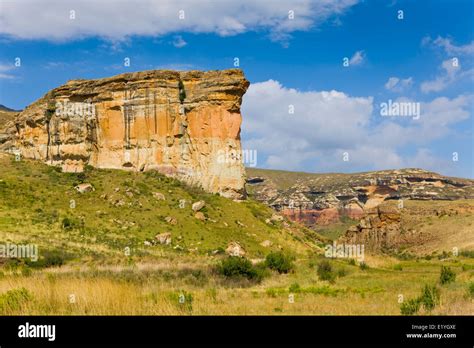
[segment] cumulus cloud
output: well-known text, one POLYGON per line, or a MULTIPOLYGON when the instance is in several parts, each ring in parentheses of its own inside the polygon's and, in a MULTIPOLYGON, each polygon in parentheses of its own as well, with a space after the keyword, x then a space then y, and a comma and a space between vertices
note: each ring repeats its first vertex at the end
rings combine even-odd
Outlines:
POLYGON ((385 89, 395 92, 401 92, 412 86, 413 82, 413 81, 412 77, 407 78, 405 79, 401 79, 397 77, 390 77, 384 86, 385 86, 385 89))
POLYGON ((421 116, 419 120, 392 118, 381 118, 375 111, 373 97, 354 97, 338 91, 313 91, 305 92, 285 87, 277 81, 269 80, 264 82, 252 84, 244 97, 242 108, 243 121, 242 134, 244 148, 258 150, 259 162, 258 166, 277 169, 316 171, 322 172, 375 170, 408 167, 422 167, 433 170, 444 171, 444 167, 438 166, 441 162, 427 152, 416 150, 429 147, 433 142, 456 134, 452 126, 469 118, 472 106, 473 96, 463 95, 453 98, 440 97, 425 103, 421 103, 421 116), (404 151, 408 146, 416 154, 408 156, 404 151), (349 161, 343 161, 345 151, 349 156, 349 161))
POLYGON ((1 2, 0 35, 18 39, 43 39, 60 41, 90 37, 99 37, 111 40, 120 40, 132 36, 163 36, 169 34, 186 32, 197 33, 214 33, 221 36, 234 35, 250 31, 267 31, 273 40, 287 40, 292 32, 310 29, 335 16, 339 16, 359 1, 357 0, 294 0, 290 1, 248 0, 233 1, 193 0, 142 0, 137 2, 115 1, 65 0, 61 1, 51 0, 40 1, 30 0, 1 2), (290 19, 289 11, 293 11, 294 17, 290 19))

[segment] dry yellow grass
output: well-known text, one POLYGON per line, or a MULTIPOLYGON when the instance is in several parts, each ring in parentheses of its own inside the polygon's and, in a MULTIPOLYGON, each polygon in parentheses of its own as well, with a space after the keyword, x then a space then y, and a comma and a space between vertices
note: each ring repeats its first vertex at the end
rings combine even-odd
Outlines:
MULTIPOLYGON (((198 269, 208 270, 209 265, 200 265, 195 263, 169 264, 140 264, 133 267, 113 266, 96 267, 93 272, 85 267, 54 269, 34 272, 31 276, 7 275, 0 278, 0 294, 12 289, 26 288, 34 299, 24 302, 19 308, 3 310, 2 315, 233 315, 400 315, 399 295, 403 294, 405 300, 419 296, 423 284, 435 284, 439 277, 439 264, 426 261, 421 262, 409 261, 403 262, 403 271, 391 270, 392 261, 385 263, 375 257, 369 260, 373 265, 367 272, 341 261, 333 262, 334 268, 345 267, 349 270, 347 276, 337 279, 335 285, 320 281, 313 269, 306 266, 306 261, 299 261, 295 273, 285 275, 273 274, 260 284, 242 288, 219 282, 218 278, 209 273, 203 285, 189 280, 184 272, 180 277, 180 271, 198 269), (288 286, 296 282, 303 288, 320 288, 339 289, 343 291, 335 296, 305 292, 294 292, 294 303, 290 302, 288 286), (193 295, 192 310, 178 301, 178 297, 182 290, 193 295), (154 272, 158 270, 172 273, 179 276, 167 278, 163 272, 158 278, 152 275, 143 277, 144 272, 154 272), (71 295, 75 296, 75 303, 70 303, 71 295)), ((467 296, 467 285, 474 277, 473 269, 462 271, 459 264, 452 263, 458 275, 455 283, 441 287, 441 302, 432 313, 420 313, 438 315, 474 315, 474 300, 467 296)), ((473 266, 473 260, 467 259, 462 261, 473 266)))

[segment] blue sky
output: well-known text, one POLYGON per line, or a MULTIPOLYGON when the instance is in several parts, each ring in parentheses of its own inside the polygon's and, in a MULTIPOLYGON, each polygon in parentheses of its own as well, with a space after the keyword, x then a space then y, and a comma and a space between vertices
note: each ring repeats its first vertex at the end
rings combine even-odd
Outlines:
POLYGON ((474 178, 473 140, 474 6, 470 0, 392 1, 369 0, 223 1, 170 1, 145 0, 129 2, 106 0, 98 4, 88 1, 44 1, 39 5, 31 0, 15 1, 3 0, 0 7, 0 104, 20 109, 42 96, 50 89, 76 78, 98 78, 130 71, 164 68, 183 70, 198 69, 206 70, 232 68, 236 56, 251 85, 242 104, 243 125, 242 130, 243 148, 258 151, 258 167, 317 172, 348 172, 406 167, 419 167, 450 175, 474 178), (381 117, 380 104, 389 101, 420 103, 421 117, 381 117), (123 65, 125 57, 131 58, 130 68, 123 65), (21 58, 21 66, 15 67, 15 58, 21 58), (179 19, 179 10, 184 10, 185 19, 179 19), (290 10, 294 11, 294 19, 287 18, 290 10), (344 57, 350 61, 349 66, 343 66, 344 57), (288 113, 289 105, 294 107, 294 114, 288 113), (457 153, 457 161, 453 161, 453 153, 457 153), (397 18, 402 9, 403 19, 397 18), (70 19, 72 9, 76 18, 70 19))

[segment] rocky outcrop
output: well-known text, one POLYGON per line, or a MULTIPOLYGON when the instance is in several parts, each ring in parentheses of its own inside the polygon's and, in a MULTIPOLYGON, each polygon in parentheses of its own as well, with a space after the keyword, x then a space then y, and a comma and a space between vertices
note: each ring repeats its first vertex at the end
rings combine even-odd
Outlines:
POLYGON ((403 244, 404 240, 408 242, 408 236, 400 234, 401 226, 401 214, 400 210, 392 204, 390 205, 383 204, 371 209, 366 210, 366 214, 357 225, 351 227, 341 239, 342 242, 349 244, 357 244, 362 245, 368 251, 390 250, 393 246, 403 244))
POLYGON ((238 159, 230 162, 228 153, 237 154, 241 151, 240 134, 241 117, 240 108, 242 97, 249 84, 239 69, 232 70, 203 72, 197 71, 182 72, 159 70, 122 74, 113 77, 95 80, 74 80, 53 90, 21 112, 14 121, 9 122, 2 133, 1 149, 9 151, 19 151, 23 157, 41 160, 51 165, 60 166, 67 172, 81 172, 86 164, 97 167, 140 171, 153 170, 175 177, 192 185, 197 185, 210 192, 217 192, 229 198, 241 198, 245 193, 245 178, 243 165, 238 159))
POLYGON ((267 204, 274 209, 292 220, 300 222, 310 227, 317 225, 328 225, 339 221, 345 217, 357 220, 361 219, 365 214, 386 201, 413 200, 449 200, 474 199, 474 181, 469 179, 453 178, 419 169, 390 170, 365 173, 345 174, 317 174, 295 173, 255 169, 248 169, 247 191, 256 199, 267 204))
POLYGON ((474 243, 474 236, 472 226, 474 219, 474 200, 442 201, 412 201, 402 205, 397 202, 387 201, 374 208, 367 209, 365 214, 358 224, 351 226, 337 241, 341 243, 364 245, 365 250, 372 252, 380 252, 418 254, 430 254, 434 252, 460 250, 472 250, 474 243))

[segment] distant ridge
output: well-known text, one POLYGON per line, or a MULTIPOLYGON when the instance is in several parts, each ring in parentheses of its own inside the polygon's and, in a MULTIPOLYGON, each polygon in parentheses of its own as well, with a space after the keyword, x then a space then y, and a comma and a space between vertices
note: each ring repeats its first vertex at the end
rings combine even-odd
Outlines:
POLYGON ((15 110, 7 107, 1 104, 0 105, 0 111, 13 112, 18 112, 22 110, 15 110))

